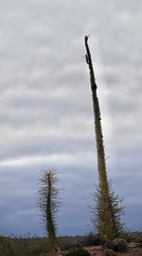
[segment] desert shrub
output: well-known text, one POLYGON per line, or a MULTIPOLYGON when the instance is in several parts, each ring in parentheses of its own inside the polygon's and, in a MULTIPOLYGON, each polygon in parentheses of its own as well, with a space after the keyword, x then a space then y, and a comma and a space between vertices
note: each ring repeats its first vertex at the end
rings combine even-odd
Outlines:
POLYGON ((133 241, 134 241, 134 239, 130 231, 126 230, 125 231, 121 233, 119 237, 123 239, 124 239, 129 243, 133 241))
POLYGON ((73 242, 69 240, 65 240, 65 241, 60 239, 59 241, 59 245, 61 250, 72 250, 76 248, 77 246, 78 248, 78 244, 74 243, 73 242))
POLYGON ((104 249, 108 249, 113 250, 113 242, 109 241, 108 241, 104 244, 103 248, 104 246, 104 249))
POLYGON ((0 237, 0 256, 20 256, 20 252, 17 247, 15 243, 14 245, 14 243, 10 238, 6 238, 0 237))
POLYGON ((85 237, 83 236, 77 236, 73 237, 69 236, 65 236, 63 237, 58 237, 59 246, 61 250, 72 250, 76 248, 83 247, 81 246, 86 246, 85 239, 85 237))
POLYGON ((106 256, 114 256, 115 254, 115 252, 113 250, 109 249, 105 249, 104 254, 106 256))
POLYGON ((18 238, 13 238, 13 241, 17 244, 17 248, 18 246, 20 252, 20 256, 26 256, 24 255, 33 256, 37 256, 41 254, 42 253, 48 253, 49 251, 49 242, 47 238, 29 237, 20 237, 18 238))
POLYGON ((116 239, 110 242, 111 241, 106 242, 104 245, 105 248, 108 249, 112 250, 116 252, 126 252, 128 248, 127 241, 124 239, 119 238, 117 239, 116 239))
POLYGON ((69 251, 70 250, 71 251, 77 248, 80 248, 82 246, 78 244, 66 243, 64 243, 60 244, 59 242, 60 248, 61 250, 65 250, 69 251))
POLYGON ((38 239, 37 243, 35 243, 35 245, 33 247, 32 252, 33 254, 32 255, 36 256, 41 254, 42 252, 42 254, 45 253, 49 253, 50 248, 49 247, 49 243, 48 239, 44 238, 46 239, 38 239))
POLYGON ((76 248, 70 251, 65 254, 67 256, 90 256, 90 254, 86 249, 79 247, 81 248, 76 248))
POLYGON ((85 237, 85 246, 90 246, 103 245, 105 242, 105 240, 100 237, 100 236, 96 234, 90 233, 89 235, 85 237))
POLYGON ((126 240, 124 239, 118 238, 120 239, 115 239, 113 242, 113 246, 114 246, 113 250, 116 252, 126 252, 128 249, 128 245, 126 240))

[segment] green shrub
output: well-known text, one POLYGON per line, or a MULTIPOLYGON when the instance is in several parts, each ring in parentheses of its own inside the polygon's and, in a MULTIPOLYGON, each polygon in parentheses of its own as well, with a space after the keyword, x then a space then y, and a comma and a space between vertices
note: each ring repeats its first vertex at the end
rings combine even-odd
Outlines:
POLYGON ((25 237, 21 237, 17 238, 13 238, 13 242, 17 245, 17 249, 18 248, 20 252, 20 256, 37 256, 41 254, 42 253, 48 253, 49 251, 49 242, 47 238, 40 238, 36 237, 32 238, 33 237, 29 237, 23 238, 25 237))
POLYGON ((105 243, 104 239, 102 239, 99 235, 91 233, 87 236, 86 235, 85 242, 85 246, 90 246, 103 245, 105 243))
POLYGON ((49 248, 49 243, 48 239, 44 238, 46 239, 37 239, 37 241, 34 245, 32 249, 32 255, 36 256, 37 255, 41 255, 42 252, 42 254, 47 253, 49 253, 50 249, 49 248))
POLYGON ((70 251, 65 254, 67 256, 90 256, 91 255, 86 249, 80 248, 76 248, 70 251))
POLYGON ((113 250, 109 249, 105 249, 104 254, 106 256, 114 256, 115 254, 115 252, 113 250))
POLYGON ((67 251, 71 251, 75 249, 76 248, 78 248, 82 246, 77 242, 79 241, 75 241, 71 239, 61 239, 60 237, 59 242, 59 246, 62 251, 67 250, 67 251))
POLYGON ((128 245, 126 240, 121 238, 117 239, 116 238, 113 242, 113 250, 116 252, 126 252, 128 249, 128 245))
POLYGON ((135 240, 131 232, 127 230, 126 230, 120 234, 120 238, 124 239, 129 243, 135 240))
POLYGON ((117 239, 116 239, 110 242, 111 241, 109 241, 104 244, 104 248, 112 250, 116 252, 126 252, 128 249, 127 241, 125 239, 119 238, 117 239))
POLYGON ((20 253, 18 249, 11 239, 10 238, 6 238, 0 237, 0 256, 20 256, 20 253))

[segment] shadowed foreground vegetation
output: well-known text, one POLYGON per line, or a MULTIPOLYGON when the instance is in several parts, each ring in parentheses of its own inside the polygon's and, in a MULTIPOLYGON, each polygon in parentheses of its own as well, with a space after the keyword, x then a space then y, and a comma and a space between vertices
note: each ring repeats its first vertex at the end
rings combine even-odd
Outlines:
MULTIPOLYGON (((128 245, 131 244, 138 247, 142 256, 142 232, 136 232, 132 233, 126 234, 126 236, 118 241, 110 242, 102 239, 98 236, 91 233, 87 235, 83 236, 76 236, 74 237, 70 236, 58 237, 59 244, 61 250, 60 255, 71 256, 87 256, 91 255, 89 250, 93 248, 99 251, 99 253, 94 255, 114 255, 118 252, 127 254, 128 245)), ((0 236, 0 256, 42 256, 51 255, 50 250, 50 246, 48 238, 32 237, 28 236, 18 237, 4 237, 0 236)), ((53 253, 56 254, 58 253, 53 253)))

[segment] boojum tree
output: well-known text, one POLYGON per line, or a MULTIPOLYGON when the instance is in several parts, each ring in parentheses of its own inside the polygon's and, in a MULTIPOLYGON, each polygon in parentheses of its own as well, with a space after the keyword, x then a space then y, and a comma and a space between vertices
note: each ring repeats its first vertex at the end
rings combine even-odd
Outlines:
POLYGON ((50 251, 52 252, 59 249, 58 241, 57 236, 57 224, 56 219, 57 213, 61 205, 59 198, 59 189, 57 186, 58 179, 57 174, 55 169, 50 169, 48 170, 43 170, 42 173, 41 177, 39 180, 41 187, 38 192, 39 194, 39 198, 38 203, 41 213, 43 222, 48 236, 50 247, 50 251))
POLYGON ((97 161, 99 180, 99 185, 97 191, 97 196, 96 200, 97 202, 95 216, 95 220, 97 221, 96 225, 99 233, 102 238, 111 240, 118 236, 118 235, 121 229, 122 232, 122 227, 120 215, 122 215, 123 210, 122 207, 119 207, 119 203, 120 201, 118 196, 115 196, 107 176, 106 163, 104 144, 102 128, 101 119, 101 114, 98 96, 97 93, 97 87, 95 75, 90 50, 88 44, 88 36, 85 36, 86 59, 86 62, 89 68, 90 76, 90 82, 92 94, 93 107, 94 119, 95 133, 96 141, 97 157, 97 161))

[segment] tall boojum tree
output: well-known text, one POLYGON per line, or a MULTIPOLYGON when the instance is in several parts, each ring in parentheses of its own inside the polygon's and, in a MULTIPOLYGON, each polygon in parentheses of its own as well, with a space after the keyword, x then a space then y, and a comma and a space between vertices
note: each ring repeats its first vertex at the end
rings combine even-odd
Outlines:
POLYGON ((89 68, 90 74, 90 81, 92 94, 93 106, 94 118, 95 132, 96 140, 97 156, 97 160, 99 179, 99 183, 97 195, 97 200, 96 198, 97 204, 96 212, 97 218, 97 224, 98 230, 101 236, 102 237, 106 239, 112 239, 118 236, 119 231, 122 230, 122 226, 121 222, 120 217, 122 214, 123 209, 118 205, 120 200, 119 200, 118 196, 115 196, 108 180, 106 166, 106 162, 104 146, 103 135, 101 121, 101 114, 98 96, 97 95, 97 87, 94 70, 90 51, 88 44, 88 36, 85 36, 86 59, 87 64, 89 68))

